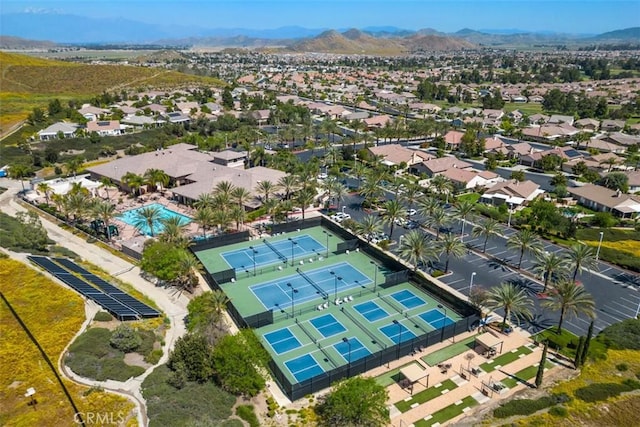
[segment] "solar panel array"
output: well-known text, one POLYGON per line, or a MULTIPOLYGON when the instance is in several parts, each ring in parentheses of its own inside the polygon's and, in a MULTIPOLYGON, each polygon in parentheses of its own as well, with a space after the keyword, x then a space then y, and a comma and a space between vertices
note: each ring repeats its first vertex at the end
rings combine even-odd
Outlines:
POLYGON ((73 262, 66 259, 56 258, 54 262, 48 258, 39 256, 28 256, 28 260, 48 271, 76 291, 100 305, 119 320, 133 320, 160 316, 159 312, 134 298, 73 262), (90 286, 89 282, 98 287, 90 286), (75 275, 79 274, 82 278, 75 275))

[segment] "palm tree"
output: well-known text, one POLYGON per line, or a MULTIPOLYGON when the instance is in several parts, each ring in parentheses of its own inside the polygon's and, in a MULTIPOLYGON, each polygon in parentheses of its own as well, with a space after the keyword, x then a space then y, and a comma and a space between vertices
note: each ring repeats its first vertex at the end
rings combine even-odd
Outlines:
POLYGON ((468 200, 459 200, 454 205, 454 215, 462 220, 461 237, 462 241, 464 234, 464 230, 467 217, 471 214, 476 204, 468 200))
POLYGON ((561 277, 565 275, 565 270, 569 267, 566 258, 562 257, 555 252, 551 252, 541 251, 536 254, 536 263, 534 264, 533 271, 538 274, 542 275, 544 279, 544 284, 543 293, 547 291, 548 284, 553 277, 561 277))
POLYGON ((501 229, 499 222, 493 219, 489 218, 484 220, 478 224, 473 228, 472 235, 475 237, 484 237, 483 252, 485 252, 488 240, 492 235, 497 235, 501 229))
POLYGON ((214 194, 222 194, 228 197, 230 197, 230 196, 232 192, 235 187, 230 181, 220 181, 220 182, 216 184, 214 192, 214 194))
POLYGON ((259 181, 256 187, 256 191, 260 194, 263 202, 268 202, 269 200, 269 196, 273 194, 275 190, 275 186, 270 180, 259 181))
POLYGON ((45 182, 40 182, 37 186, 38 191, 43 193, 45 196, 47 206, 49 206, 49 195, 52 190, 52 188, 49 184, 45 182))
POLYGON ((279 179, 277 185, 284 193, 284 199, 289 200, 294 192, 298 190, 299 186, 298 180, 295 175, 285 175, 279 179))
POLYGON ((92 203, 88 196, 82 192, 70 192, 65 195, 65 204, 68 212, 72 214, 74 218, 74 222, 78 222, 85 216, 89 209, 92 203))
POLYGON ((383 191, 378 182, 371 180, 366 180, 359 190, 359 194, 362 196, 369 206, 373 206, 380 198, 383 194, 383 191))
POLYGON ((407 205, 410 209, 414 207, 414 205, 422 193, 421 189, 418 185, 412 184, 408 184, 404 189, 404 193, 400 196, 401 201, 407 205))
POLYGON ((111 240, 110 226, 110 222, 116 214, 115 206, 109 202, 99 201, 92 206, 92 211, 95 216, 102 220, 105 225, 107 241, 110 242, 111 240))
POLYGON ((393 200, 389 200, 383 205, 383 209, 380 216, 383 220, 389 223, 390 227, 390 231, 389 236, 391 240, 393 233, 396 219, 397 220, 406 218, 407 213, 405 209, 401 203, 398 200, 394 199, 393 200))
POLYGON ((199 195, 198 199, 194 204, 194 205, 197 209, 202 209, 207 207, 209 208, 213 208, 214 204, 214 198, 212 194, 210 193, 203 193, 199 195))
POLYGON ((399 249, 400 253, 400 256, 408 260, 414 267, 414 271, 417 271, 419 264, 426 264, 428 261, 436 258, 437 254, 434 247, 423 232, 416 230, 412 230, 405 234, 399 249))
POLYGON ((426 225, 431 228, 436 230, 436 239, 438 239, 441 228, 446 227, 450 223, 451 219, 450 217, 443 208, 439 206, 439 207, 432 211, 430 215, 426 219, 426 225))
POLYGON ((383 226, 378 216, 369 214, 364 216, 360 222, 356 224, 356 229, 358 233, 365 237, 365 238, 369 243, 373 236, 381 231, 382 231, 383 226))
POLYGON ((451 233, 446 233, 441 241, 438 242, 438 246, 440 250, 440 253, 446 254, 445 273, 447 273, 450 259, 451 254, 452 255, 457 258, 462 257, 466 251, 466 247, 464 243, 451 233))
POLYGON ((67 170, 67 174, 69 174, 73 173, 74 178, 75 178, 77 173, 81 168, 84 163, 84 159, 81 157, 76 157, 67 161, 65 165, 67 170))
POLYGON ((188 307, 190 315, 187 327, 189 331, 203 334, 211 339, 209 327, 215 324, 218 328, 223 317, 223 313, 227 306, 229 300, 224 292, 220 290, 204 292, 199 298, 194 299, 190 302, 188 307), (194 317, 191 317, 191 313, 194 313, 194 317))
POLYGON ((135 197, 139 196, 139 192, 140 188, 144 185, 144 179, 143 177, 132 172, 128 172, 121 177, 121 182, 130 188, 133 192, 135 197))
POLYGON ((232 220, 230 215, 230 211, 227 209, 217 209, 213 211, 214 224, 216 224, 218 228, 218 233, 223 233, 228 227, 232 220))
POLYGON ((527 295, 524 289, 519 289, 514 285, 510 283, 503 283, 497 287, 490 289, 487 303, 490 309, 502 308, 504 311, 502 329, 506 328, 506 323, 510 316, 514 316, 519 323, 521 319, 528 319, 532 317, 532 301, 527 295))
POLYGON ((423 216, 429 218, 436 209, 440 208, 440 201, 435 198, 431 197, 427 197, 422 199, 418 202, 418 212, 423 216))
POLYGON ((26 191, 25 190, 23 179, 28 176, 32 173, 31 167, 20 163, 10 165, 9 170, 9 176, 13 179, 20 180, 22 188, 22 192, 26 191))
POLYGON ((300 191, 296 198, 296 202, 299 204, 302 211, 302 219, 305 220, 305 213, 308 207, 312 206, 317 194, 316 191, 310 188, 305 188, 301 191, 300 191))
POLYGON ((508 238, 507 245, 508 248, 516 249, 520 251, 520 255, 518 264, 517 268, 520 270, 524 253, 528 251, 533 253, 540 251, 542 247, 538 239, 536 234, 531 231, 527 229, 524 229, 508 238))
POLYGON ((244 206, 252 197, 251 193, 243 187, 237 187, 232 190, 230 194, 231 198, 236 204, 244 210, 244 206))
POLYGON ((197 273, 202 272, 202 266, 199 260, 191 253, 187 251, 180 252, 178 263, 178 273, 177 280, 179 284, 190 292, 198 286, 198 278, 197 273))
POLYGON ((229 210, 231 207, 231 197, 229 193, 225 192, 215 192, 212 197, 213 205, 211 205, 218 209, 225 210, 229 210))
POLYGON ((446 202, 447 204, 450 192, 454 190, 450 180, 445 177, 441 175, 437 175, 430 180, 430 186, 434 188, 440 195, 446 194, 446 202))
POLYGON ((177 246, 184 247, 186 248, 189 240, 184 236, 184 231, 187 225, 181 217, 175 216, 166 218, 159 220, 163 228, 160 238, 161 241, 173 244, 177 246))
POLYGON ((203 238, 206 238, 206 231, 216 225, 214 215, 212 208, 208 206, 204 206, 197 209, 194 216, 194 221, 202 228, 203 234, 203 238))
POLYGON ((597 262, 593 250, 589 247, 583 244, 576 244, 571 246, 569 250, 565 255, 569 266, 573 269, 572 281, 575 283, 578 273, 585 269, 595 269, 597 266, 597 262))
POLYGON ((566 314, 576 316, 581 313, 585 314, 591 319, 595 319, 595 303, 592 297, 583 287, 576 284, 573 281, 563 280, 552 285, 552 290, 549 296, 542 302, 542 306, 551 310, 560 312, 560 316, 557 333, 561 335, 562 329, 562 325, 566 314))
POLYGON ((158 186, 161 192, 164 187, 168 185, 170 181, 170 177, 167 173, 160 169, 148 169, 144 174, 143 178, 145 183, 150 189, 150 191, 155 191, 158 186))
POLYGON ((114 187, 114 185, 111 179, 107 177, 102 177, 100 180, 101 187, 105 188, 106 195, 108 200, 110 199, 109 192, 108 188, 114 187))
POLYGON ((233 220, 236 224, 236 230, 240 230, 240 225, 244 223, 246 216, 246 212, 244 208, 242 207, 237 206, 233 206, 229 211, 229 215, 231 220, 233 220))
POLYGON ((155 228, 156 224, 160 221, 162 213, 160 209, 156 206, 147 206, 140 209, 136 211, 136 217, 134 221, 134 227, 140 231, 147 227, 152 238, 155 236, 155 228))

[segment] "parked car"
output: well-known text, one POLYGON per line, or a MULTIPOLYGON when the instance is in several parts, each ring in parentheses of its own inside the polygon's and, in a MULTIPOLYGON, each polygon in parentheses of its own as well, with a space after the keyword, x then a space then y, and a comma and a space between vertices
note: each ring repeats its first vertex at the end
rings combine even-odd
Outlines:
POLYGON ((396 218, 394 221, 395 224, 399 226, 403 226, 404 227, 407 222, 408 221, 404 218, 396 218))
POLYGON ((347 219, 351 219, 351 215, 347 213, 339 212, 329 217, 334 221, 339 223, 347 219))
POLYGON ((417 210, 412 208, 407 210, 407 215, 409 216, 413 216, 417 214, 417 210))
POLYGON ((415 229, 419 227, 419 223, 417 221, 409 220, 402 226, 406 229, 415 229))

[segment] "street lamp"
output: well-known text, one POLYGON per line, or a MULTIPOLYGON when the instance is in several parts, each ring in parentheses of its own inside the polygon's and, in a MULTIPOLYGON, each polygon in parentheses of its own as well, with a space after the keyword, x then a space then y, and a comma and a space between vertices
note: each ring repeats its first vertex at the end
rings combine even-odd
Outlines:
POLYGON ((346 206, 342 206, 342 207, 341 211, 343 215, 345 212, 346 206))
POLYGON ((329 251, 329 237, 331 237, 331 234, 324 230, 323 231, 323 232, 326 236, 326 250, 327 248, 326 256, 328 259, 329 251))
POLYGON ((509 205, 509 211, 508 224, 507 224, 509 228, 511 225, 511 221, 513 205, 511 202, 509 205))
POLYGON ((398 325, 399 329, 398 347, 397 350, 397 357, 399 360, 400 356, 400 347, 402 340, 402 327, 401 323, 397 320, 393 320, 393 323, 397 325, 398 325))
POLYGON ((375 293, 377 288, 377 278, 378 266, 374 261, 369 261, 371 262, 369 263, 373 265, 375 269, 374 274, 374 288, 373 292, 375 293))
POLYGON ((256 258, 255 260, 256 254, 259 252, 252 246, 250 246, 249 249, 251 249, 252 253, 253 267, 253 275, 256 276, 256 258))
POLYGON ((342 341, 345 342, 348 346, 348 376, 350 376, 351 355, 351 344, 348 338, 344 337, 343 336, 342 341))
POLYGON ((334 276, 334 301, 337 300, 337 283, 342 280, 342 277, 337 275, 336 274, 334 271, 330 271, 330 274, 334 276))
POLYGON ((291 265, 293 268, 295 260, 294 257, 294 247, 299 243, 295 241, 291 238, 288 238, 288 240, 292 243, 291 252, 292 258, 291 265))
POLYGON ((476 276, 476 272, 472 272, 470 280, 469 291, 469 295, 471 292, 471 290, 473 285, 474 279, 475 274, 476 276))
POLYGON ((597 250, 595 257, 596 263, 599 259, 599 255, 603 239, 604 234, 602 231, 598 234, 600 235, 599 240, 599 242, 597 250))
POLYGON ((443 309, 444 313, 442 321, 441 337, 441 341, 445 340, 444 339, 444 335, 445 321, 447 317, 446 314, 446 307, 440 304, 438 304, 437 307, 441 309, 443 309))
POLYGON ((294 288, 293 287, 291 283, 287 283, 287 286, 290 288, 291 292, 291 296, 292 314, 292 318, 295 317, 295 310, 294 297, 295 293, 298 293, 298 290, 294 288))
POLYGON ((635 314, 635 318, 637 319, 640 313, 640 300, 635 314))

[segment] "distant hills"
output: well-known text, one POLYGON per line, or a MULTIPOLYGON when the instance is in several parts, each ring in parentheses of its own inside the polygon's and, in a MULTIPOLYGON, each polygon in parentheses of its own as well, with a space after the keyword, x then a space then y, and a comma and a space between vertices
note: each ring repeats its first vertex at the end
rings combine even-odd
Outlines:
MULTIPOLYGON (((391 26, 372 26, 354 30, 289 26, 272 29, 222 28, 203 28, 166 24, 162 25, 150 24, 119 18, 92 18, 68 14, 42 13, 15 13, 0 15, 1 30, 4 35, 27 40, 49 40, 54 43, 79 45, 98 44, 150 44, 166 46, 209 46, 258 48, 268 46, 278 46, 290 48, 294 51, 310 51, 344 53, 359 53, 363 51, 372 53, 399 52, 421 50, 443 50, 466 49, 476 47, 508 47, 567 44, 578 45, 598 43, 621 42, 640 43, 640 27, 617 30, 597 35, 582 35, 527 31, 515 29, 499 29, 477 30, 466 28, 453 33, 444 33, 434 29, 409 30, 391 26)), ((31 44, 3 37, 2 49, 28 48, 31 44)))

